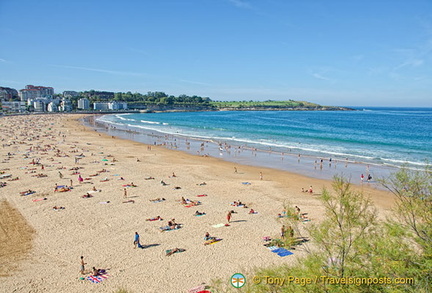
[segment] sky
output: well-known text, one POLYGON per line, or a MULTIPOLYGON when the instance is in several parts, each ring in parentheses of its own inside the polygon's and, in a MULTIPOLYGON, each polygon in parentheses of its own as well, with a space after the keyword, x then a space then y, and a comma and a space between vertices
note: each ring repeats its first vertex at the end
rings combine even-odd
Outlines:
POLYGON ((216 100, 303 100, 324 105, 347 106, 401 106, 432 107, 432 0, 180 0, 124 0, 120 1, 100 0, 0 0, 0 86, 22 89, 28 84, 54 87, 56 94, 67 90, 82 91, 90 89, 119 92, 136 92, 161 91, 171 95, 198 95, 216 100))

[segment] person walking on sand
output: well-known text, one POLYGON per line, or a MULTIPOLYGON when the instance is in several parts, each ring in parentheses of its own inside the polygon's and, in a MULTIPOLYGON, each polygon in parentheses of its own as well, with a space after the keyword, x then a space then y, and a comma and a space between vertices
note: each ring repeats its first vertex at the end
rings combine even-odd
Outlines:
POLYGON ((238 173, 238 171, 236 167, 234 167, 234 173, 238 173))
POLYGON ((83 274, 84 276, 85 272, 85 268, 86 262, 85 264, 84 260, 82 255, 80 258, 81 259, 81 263, 80 270, 81 274, 83 274))
POLYGON ((230 223, 232 213, 231 212, 230 210, 227 215, 227 222, 230 223))
POLYGON ((285 238, 286 230, 285 225, 283 225, 281 229, 281 238, 284 239, 285 238))
POLYGON ((134 242, 134 249, 138 247, 139 248, 143 248, 141 244, 140 243, 140 236, 137 231, 136 233, 135 231, 134 242))
POLYGON ((128 189, 124 188, 124 197, 126 200, 127 196, 127 190, 128 189))
POLYGON ((58 174, 59 172, 59 178, 62 179, 63 177, 63 175, 59 170, 58 174))
POLYGON ((260 172, 260 180, 263 180, 263 174, 264 173, 260 172))

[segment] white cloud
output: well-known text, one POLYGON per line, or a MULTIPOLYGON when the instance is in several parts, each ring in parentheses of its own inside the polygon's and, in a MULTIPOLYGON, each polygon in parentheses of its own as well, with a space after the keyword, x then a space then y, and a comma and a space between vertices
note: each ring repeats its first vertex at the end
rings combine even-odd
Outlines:
POLYGON ((320 74, 316 73, 313 73, 312 76, 317 79, 329 81, 327 80, 331 80, 329 78, 325 77, 320 74))
POLYGON ((62 68, 71 69, 75 69, 89 71, 98 72, 116 75, 120 75, 139 76, 144 76, 144 74, 140 73, 132 72, 128 72, 112 70, 100 69, 96 68, 82 67, 77 66, 59 65, 53 65, 51 66, 62 68))
POLYGON ((236 7, 250 9, 253 7, 247 2, 242 0, 228 0, 228 2, 229 2, 236 6, 236 7))

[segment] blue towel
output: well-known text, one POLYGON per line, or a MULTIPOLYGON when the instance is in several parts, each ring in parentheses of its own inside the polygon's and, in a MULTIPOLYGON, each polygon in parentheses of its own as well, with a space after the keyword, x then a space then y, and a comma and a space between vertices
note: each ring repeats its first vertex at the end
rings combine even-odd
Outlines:
POLYGON ((276 254, 281 257, 282 257, 290 255, 294 254, 293 253, 287 250, 285 251, 283 251, 276 254))

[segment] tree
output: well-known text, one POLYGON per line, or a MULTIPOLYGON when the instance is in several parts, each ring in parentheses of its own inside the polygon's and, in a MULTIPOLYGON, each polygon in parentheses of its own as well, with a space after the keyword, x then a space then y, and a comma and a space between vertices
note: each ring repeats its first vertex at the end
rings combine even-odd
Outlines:
POLYGON ((432 171, 429 165, 423 171, 415 171, 407 169, 402 169, 385 180, 381 180, 382 185, 395 195, 396 199, 396 205, 395 212, 397 219, 389 221, 389 225, 394 228, 399 228, 403 231, 401 239, 407 242, 414 243, 416 247, 417 251, 404 260, 405 266, 410 268, 409 274, 419 281, 415 284, 416 289, 421 292, 432 292, 432 191, 432 171))
POLYGON ((432 292, 431 224, 432 217, 431 194, 432 184, 430 171, 422 172, 409 172, 403 169, 383 184, 396 195, 396 214, 400 220, 378 221, 376 213, 370 200, 361 193, 353 191, 349 182, 336 176, 333 183, 333 192, 323 189, 321 200, 326 210, 324 221, 310 228, 311 245, 306 247, 309 253, 305 258, 299 259, 298 263, 292 266, 285 265, 260 269, 249 275, 247 279, 252 280, 253 276, 267 276, 285 279, 285 285, 267 284, 263 282, 259 284, 247 283, 243 292, 432 292), (287 276, 310 281, 306 286, 292 280, 288 283, 287 276), (395 280, 406 280, 406 284, 396 284, 395 280))

